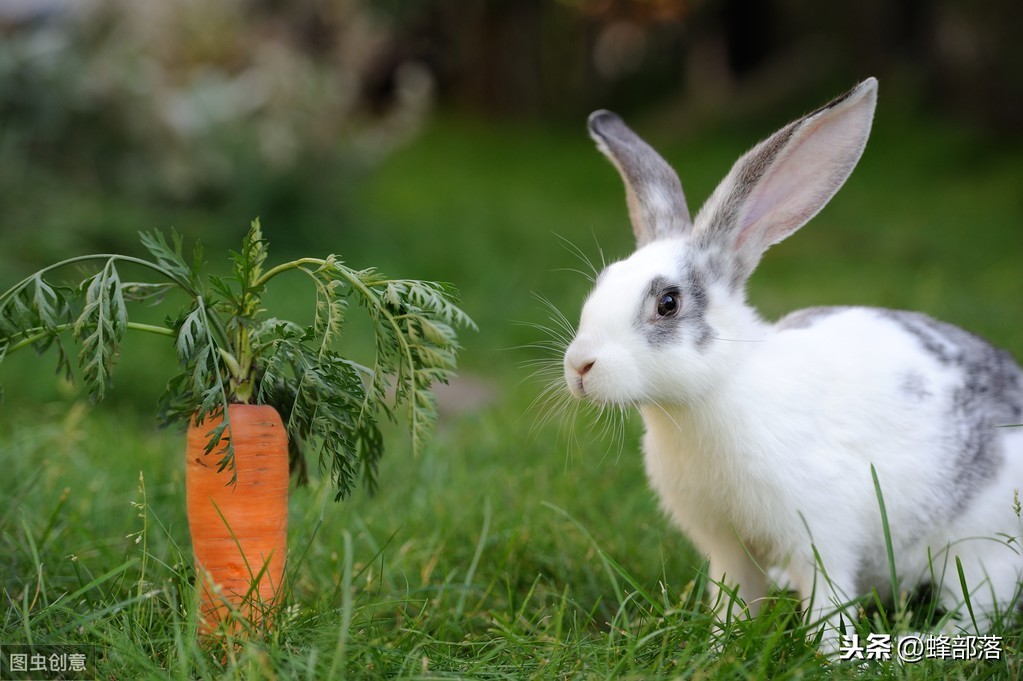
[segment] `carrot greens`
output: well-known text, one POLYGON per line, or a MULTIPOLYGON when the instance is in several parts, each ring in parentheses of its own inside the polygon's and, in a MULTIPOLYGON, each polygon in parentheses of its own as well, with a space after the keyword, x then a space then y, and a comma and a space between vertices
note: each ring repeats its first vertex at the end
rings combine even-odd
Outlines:
MULTIPOLYGON (((376 468, 384 447, 378 421, 405 412, 415 451, 422 448, 436 420, 436 404, 430 389, 435 382, 446 382, 457 366, 457 328, 474 328, 473 322, 457 305, 456 292, 448 285, 425 281, 388 278, 374 269, 353 270, 336 257, 298 259, 266 269, 268 250, 258 220, 252 223, 239 252, 231 254, 232 272, 223 278, 202 273, 202 251, 197 247, 190 263, 185 257, 182 237, 175 233, 169 242, 161 232, 142 233, 140 239, 150 259, 114 254, 98 254, 75 257, 44 268, 0 294, 0 362, 15 351, 31 346, 39 353, 55 348, 58 371, 72 379, 76 363, 86 391, 97 400, 105 397, 121 345, 129 331, 153 333, 173 338, 178 370, 160 399, 159 414, 164 423, 195 418, 196 422, 224 413, 229 403, 270 404, 282 414, 289 436, 293 465, 303 475, 306 456, 316 459, 335 484, 338 499, 348 494, 360 477, 371 490, 376 487, 376 468), (294 271, 312 280, 315 317, 308 326, 266 315, 261 297, 275 277, 294 271), (362 308, 372 322, 375 352, 367 367, 341 355, 338 344, 352 301, 362 308), (130 303, 167 304, 168 293, 178 290, 188 303, 161 326, 129 321, 130 303), (57 282, 57 270, 91 265, 93 271, 75 286, 57 282), (123 279, 122 270, 152 274, 151 281, 123 279), (68 350, 68 339, 79 348, 76 362, 68 350)), ((210 431, 207 455, 216 450, 220 470, 234 469, 229 418, 210 431)))

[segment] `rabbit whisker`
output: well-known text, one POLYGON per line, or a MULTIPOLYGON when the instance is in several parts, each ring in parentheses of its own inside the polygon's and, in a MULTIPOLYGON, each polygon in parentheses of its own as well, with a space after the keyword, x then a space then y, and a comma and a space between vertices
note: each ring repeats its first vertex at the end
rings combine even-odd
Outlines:
MULTIPOLYGON (((642 397, 644 405, 655 407, 670 421, 677 429, 681 430, 681 426, 675 418, 660 402, 649 397, 649 396, 645 394, 640 397, 642 397)), ((635 406, 639 407, 638 402, 635 406)))
MULTIPOLYGON (((542 294, 534 292, 533 297, 542 304, 550 316, 550 319, 562 333, 556 335, 560 338, 564 338, 570 341, 575 335, 576 331, 575 326, 555 304, 542 294)), ((548 327, 547 331, 554 331, 548 327)))
POLYGON ((599 255, 601 264, 601 270, 606 269, 607 265, 605 254, 602 247, 597 238, 595 231, 591 230, 591 233, 599 255))
POLYGON ((591 274, 578 269, 565 267, 566 268, 557 268, 551 271, 561 273, 572 273, 580 275, 592 284, 595 282, 595 277, 591 274))
POLYGON ((554 233, 554 236, 561 241, 564 248, 582 262, 592 273, 592 275, 580 272, 584 276, 592 283, 599 274, 599 271, 578 245, 560 234, 554 233))

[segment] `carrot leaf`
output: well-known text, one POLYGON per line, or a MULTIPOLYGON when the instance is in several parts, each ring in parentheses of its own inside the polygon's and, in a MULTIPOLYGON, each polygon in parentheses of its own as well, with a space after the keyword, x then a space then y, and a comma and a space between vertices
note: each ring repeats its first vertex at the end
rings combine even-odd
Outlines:
POLYGON ((97 399, 102 399, 109 383, 112 366, 127 327, 127 312, 118 274, 112 258, 99 272, 84 282, 85 304, 73 327, 75 338, 81 343, 80 360, 82 374, 87 390, 97 399))
POLYGON ((183 257, 183 239, 179 233, 172 231, 172 244, 169 244, 163 234, 158 231, 140 232, 140 239, 143 245, 156 259, 155 265, 167 273, 176 284, 187 291, 201 292, 201 282, 199 278, 199 272, 201 261, 201 249, 197 248, 194 266, 189 266, 183 257))

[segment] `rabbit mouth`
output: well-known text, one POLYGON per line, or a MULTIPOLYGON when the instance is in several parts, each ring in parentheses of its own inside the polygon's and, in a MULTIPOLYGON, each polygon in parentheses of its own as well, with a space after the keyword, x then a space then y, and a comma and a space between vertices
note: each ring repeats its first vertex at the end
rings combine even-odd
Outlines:
POLYGON ((574 398, 582 402, 589 403, 601 408, 610 407, 620 407, 624 408, 637 405, 638 401, 621 394, 611 394, 599 384, 595 385, 596 381, 588 379, 584 376, 577 376, 568 379, 567 383, 569 392, 574 398))
POLYGON ((576 397, 580 399, 590 399, 586 391, 584 378, 580 376, 575 378, 574 383, 570 383, 570 392, 576 397))
POLYGON ((581 401, 596 402, 592 390, 588 388, 585 374, 581 374, 574 370, 566 371, 565 380, 565 384, 572 397, 581 401))
POLYGON ((577 400, 594 403, 601 403, 607 401, 601 399, 595 394, 593 385, 587 385, 593 381, 588 382, 586 376, 576 374, 566 376, 566 383, 569 393, 577 400))

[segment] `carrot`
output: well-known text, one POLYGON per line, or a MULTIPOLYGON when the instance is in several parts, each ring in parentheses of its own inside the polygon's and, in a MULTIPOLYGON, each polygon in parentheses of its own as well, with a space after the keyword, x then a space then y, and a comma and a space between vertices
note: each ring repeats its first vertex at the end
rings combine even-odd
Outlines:
POLYGON ((287 435, 280 416, 272 406, 232 404, 228 408, 230 435, 234 448, 235 484, 230 484, 231 469, 218 472, 216 453, 205 455, 210 431, 222 421, 220 417, 209 417, 199 424, 193 420, 188 429, 186 452, 186 505, 194 552, 197 588, 200 593, 200 635, 212 634, 225 619, 233 631, 239 629, 239 618, 252 625, 259 625, 266 611, 274 605, 282 582, 285 563, 289 475, 287 435))
MULTIPOLYGON (((164 422, 190 421, 186 459, 187 508, 195 555, 201 636, 214 632, 226 618, 228 631, 237 631, 246 621, 257 624, 266 608, 278 604, 286 551, 288 437, 278 415, 268 407, 232 406, 268 396, 287 408, 293 444, 314 443, 340 499, 348 494, 361 476, 372 490, 384 441, 376 419, 407 410, 414 452, 422 449, 437 416, 429 385, 452 376, 459 348, 455 327, 475 328, 471 319, 455 305, 454 292, 445 284, 385 277, 374 269, 352 270, 335 257, 300 258, 266 269, 267 245, 257 219, 232 257, 232 274, 219 279, 205 278, 185 257, 179 234, 169 241, 159 231, 141 235, 150 259, 110 253, 72 257, 46 267, 0 294, 0 363, 18 349, 60 347, 58 368, 71 377, 71 356, 65 352, 61 334, 70 333, 81 345, 78 359, 86 388, 97 401, 105 395, 126 331, 142 331, 172 338, 179 371, 169 382, 160 404, 164 422), (315 282, 316 314, 312 324, 299 334, 295 323, 265 318, 261 298, 271 280, 288 271, 304 272, 315 282), (342 311, 357 300, 369 314, 376 351, 368 382, 354 364, 331 350, 344 328, 342 311), (147 300, 157 304, 175 287, 190 301, 178 316, 159 326, 128 320, 128 302, 147 300), (52 271, 93 261, 100 269, 74 286, 47 283, 52 271), (218 445, 207 455, 206 446, 222 420, 204 417, 197 426, 196 415, 230 415, 231 452, 218 445), (157 276, 156 282, 122 278, 117 268, 129 265, 157 276), (307 385, 307 376, 315 376, 315 386, 307 385), (253 449, 256 463, 245 461, 253 449)), ((304 465, 303 454, 295 448, 295 462, 304 465)))

